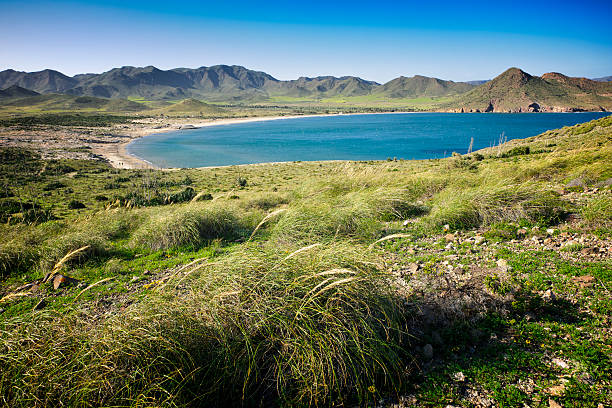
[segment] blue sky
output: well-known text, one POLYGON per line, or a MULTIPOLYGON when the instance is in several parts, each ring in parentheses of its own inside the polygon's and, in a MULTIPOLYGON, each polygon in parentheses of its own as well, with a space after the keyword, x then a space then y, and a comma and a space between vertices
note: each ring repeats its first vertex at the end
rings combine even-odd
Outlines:
POLYGON ((381 83, 401 75, 410 76, 417 74, 455 80, 489 79, 511 66, 517 66, 533 74, 556 71, 575 76, 599 77, 612 74, 612 1, 540 2, 377 1, 373 2, 354 1, 264 2, 235 0, 195 1, 15 1, 0 0, 0 70, 9 68, 28 71, 52 68, 70 75, 88 72, 102 72, 114 67, 126 65, 140 66, 153 65, 161 69, 233 64, 264 71, 280 79, 292 79, 302 76, 333 75, 355 75, 381 83))

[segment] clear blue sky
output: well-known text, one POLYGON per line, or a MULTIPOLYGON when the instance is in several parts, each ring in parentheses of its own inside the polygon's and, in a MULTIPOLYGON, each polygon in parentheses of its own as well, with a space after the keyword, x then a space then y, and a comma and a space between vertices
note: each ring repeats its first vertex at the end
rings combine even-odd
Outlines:
POLYGON ((0 0, 0 70, 9 68, 30 71, 52 68, 70 75, 88 72, 102 72, 114 67, 126 65, 140 66, 153 65, 161 69, 233 64, 264 71, 280 79, 292 79, 302 76, 333 75, 356 75, 367 79, 384 82, 400 75, 411 76, 417 74, 455 80, 489 79, 511 66, 517 66, 533 74, 556 71, 575 76, 595 77, 612 75, 612 0, 571 2, 555 1, 495 2, 437 1, 350 1, 266 2, 235 0, 197 1, 20 1, 0 0))

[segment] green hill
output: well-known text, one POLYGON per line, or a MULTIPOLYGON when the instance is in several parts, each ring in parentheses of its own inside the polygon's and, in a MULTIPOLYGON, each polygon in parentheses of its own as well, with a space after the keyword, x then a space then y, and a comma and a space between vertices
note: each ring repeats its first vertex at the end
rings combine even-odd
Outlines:
POLYGON ((447 81, 436 78, 432 78, 419 75, 410 78, 402 76, 386 83, 373 91, 374 94, 383 95, 393 98, 407 98, 430 97, 436 97, 461 94, 467 92, 475 87, 467 83, 461 82, 447 81))
POLYGON ((110 99, 87 96, 77 96, 57 94, 45 94, 19 98, 15 98, 0 100, 0 112, 4 111, 8 111, 16 113, 51 112, 77 112, 81 111, 92 112, 139 112, 149 109, 143 104, 123 99, 110 99))
POLYGON ((202 102, 192 98, 190 98, 163 108, 158 109, 152 112, 156 114, 163 114, 171 116, 207 116, 222 115, 226 113, 225 110, 216 106, 202 102))
POLYGON ((612 84, 604 82, 599 82, 583 78, 572 78, 556 73, 545 74, 541 77, 533 76, 517 68, 511 68, 494 79, 462 95, 445 105, 449 110, 458 111, 505 112, 519 112, 542 111, 555 112, 593 110, 612 110, 612 84))
POLYGON ((17 85, 13 85, 3 90, 0 90, 0 99, 19 98, 39 95, 39 93, 24 88, 17 85))

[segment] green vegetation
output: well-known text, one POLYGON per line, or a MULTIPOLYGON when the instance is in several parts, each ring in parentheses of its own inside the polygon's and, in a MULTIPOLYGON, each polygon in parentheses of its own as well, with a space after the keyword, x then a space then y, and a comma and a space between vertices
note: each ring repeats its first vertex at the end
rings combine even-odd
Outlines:
POLYGON ((165 171, 112 169, 97 161, 46 160, 34 153, 14 148, 0 148, 0 217, 0 401, 6 406, 262 406, 346 406, 400 403, 406 406, 433 407, 486 405, 507 407, 546 406, 550 399, 567 407, 594 407, 612 404, 610 341, 611 234, 612 120, 608 118, 553 131, 468 155, 426 161, 308 162, 165 171), (581 191, 566 187, 579 179, 581 191))

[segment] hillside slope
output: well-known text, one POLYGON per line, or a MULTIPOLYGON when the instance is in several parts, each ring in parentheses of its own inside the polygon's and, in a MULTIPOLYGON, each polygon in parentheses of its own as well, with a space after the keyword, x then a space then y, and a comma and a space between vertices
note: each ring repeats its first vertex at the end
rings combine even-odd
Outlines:
POLYGON ((153 114, 163 114, 173 116, 191 116, 195 115, 200 116, 209 116, 217 114, 221 115, 227 112, 225 110, 216 106, 208 104, 192 98, 188 98, 180 102, 172 104, 172 105, 152 111, 153 114))
POLYGON ((374 90, 373 94, 384 95, 391 98, 407 98, 430 97, 436 97, 462 94, 474 88, 474 86, 468 83, 448 81, 419 75, 408 78, 402 76, 388 82, 374 90))
POLYGON ((39 95, 18 98, 0 99, 0 112, 3 110, 8 110, 15 113, 22 112, 26 113, 39 112, 65 112, 94 111, 117 112, 139 112, 149 109, 143 104, 123 99, 110 99, 87 96, 78 96, 58 94, 47 94, 39 95))
POLYGON ((37 92, 21 87, 17 85, 13 85, 3 90, 0 90, 0 99, 19 98, 40 95, 37 92))
POLYGON ((492 80, 482 85, 446 104, 447 108, 452 111, 507 112, 562 112, 596 110, 612 110, 612 84, 590 80, 585 78, 573 78, 557 73, 551 73, 545 74, 541 77, 533 76, 517 68, 511 68, 492 80))

